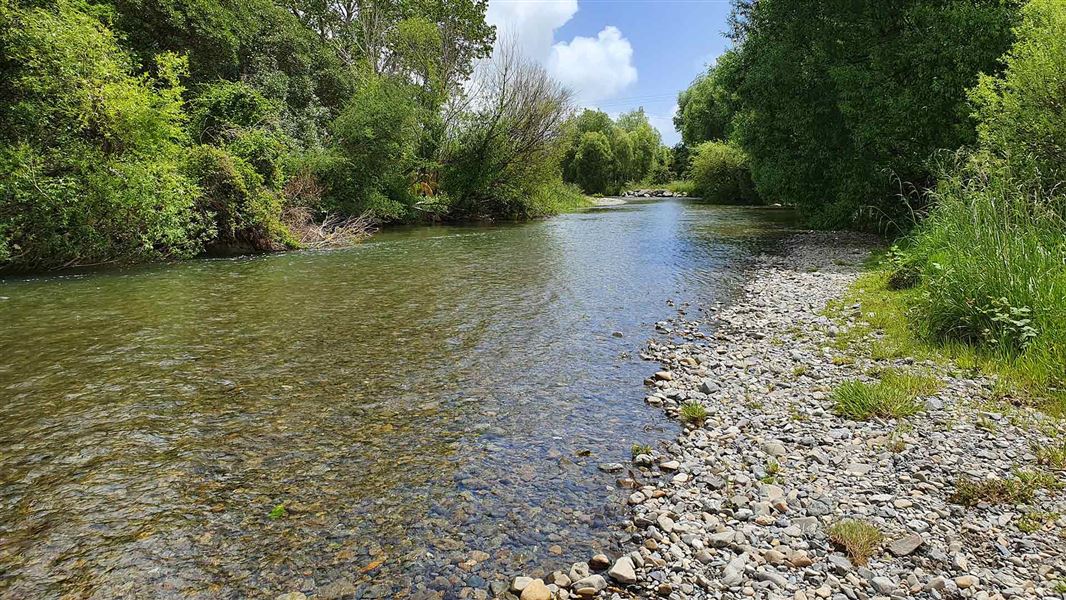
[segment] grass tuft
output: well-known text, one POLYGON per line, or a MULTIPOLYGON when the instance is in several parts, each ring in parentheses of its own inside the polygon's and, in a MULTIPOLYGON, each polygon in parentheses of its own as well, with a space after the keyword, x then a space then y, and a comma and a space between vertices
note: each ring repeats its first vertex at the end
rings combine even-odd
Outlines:
POLYGON ((631 456, 635 458, 637 456, 642 454, 649 455, 653 454, 653 450, 651 446, 646 444, 633 444, 631 447, 631 456))
POLYGON ((1018 471, 1013 477, 976 480, 963 476, 957 480, 955 490, 948 500, 953 503, 971 507, 982 503, 1015 505, 1031 503, 1037 491, 1043 489, 1051 490, 1060 489, 1063 485, 1055 477, 1047 473, 1038 471, 1018 471))
POLYGON ((833 392, 834 408, 838 415, 855 420, 865 420, 876 417, 891 418, 901 418, 917 414, 922 408, 913 395, 902 389, 887 384, 883 381, 875 384, 856 381, 849 381, 841 384, 833 392))
POLYGON ((871 557, 877 553, 884 540, 884 536, 876 526, 860 520, 844 520, 831 524, 827 529, 828 537, 833 543, 843 548, 855 565, 865 565, 871 557))
POLYGON ((692 400, 681 405, 679 411, 679 417, 683 423, 700 426, 707 420, 708 413, 705 407, 699 403, 692 400))
POLYGON ((1037 459, 1037 463, 1056 470, 1066 470, 1066 440, 1058 443, 1038 447, 1034 449, 1037 459))

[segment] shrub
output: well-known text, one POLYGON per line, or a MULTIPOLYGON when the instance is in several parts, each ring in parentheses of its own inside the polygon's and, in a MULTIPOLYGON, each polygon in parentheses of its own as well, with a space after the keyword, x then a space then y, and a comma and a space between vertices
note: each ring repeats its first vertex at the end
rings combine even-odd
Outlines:
POLYGON ((747 158, 742 150, 726 143, 710 141, 701 144, 695 148, 690 169, 690 174, 696 195, 709 202, 724 204, 752 204, 758 202, 747 158))
POLYGON ((856 420, 864 420, 876 417, 897 418, 913 415, 921 410, 921 406, 915 400, 914 395, 903 389, 881 382, 874 384, 856 381, 849 381, 841 384, 833 391, 834 408, 838 415, 856 420))
POLYGON ((214 227, 213 243, 224 246, 249 247, 257 251, 275 250, 297 246, 281 221, 281 196, 264 187, 262 177, 245 161, 217 147, 202 145, 191 150, 186 167, 190 177, 197 181, 201 191, 198 209, 214 227))
POLYGON ((876 526, 859 520, 844 520, 831 524, 827 529, 829 539, 835 544, 843 548, 855 564, 864 565, 878 552, 884 540, 884 536, 876 526))
POLYGON ((185 72, 185 61, 169 53, 156 56, 157 78, 134 75, 130 56, 120 48, 112 32, 72 2, 57 2, 52 10, 15 8, 8 2, 0 12, 0 78, 4 79, 3 108, 0 115, 0 248, 4 248, 0 268, 30 269, 191 254, 199 250, 203 231, 192 209, 198 190, 180 170, 181 144, 185 141, 180 76, 185 72))

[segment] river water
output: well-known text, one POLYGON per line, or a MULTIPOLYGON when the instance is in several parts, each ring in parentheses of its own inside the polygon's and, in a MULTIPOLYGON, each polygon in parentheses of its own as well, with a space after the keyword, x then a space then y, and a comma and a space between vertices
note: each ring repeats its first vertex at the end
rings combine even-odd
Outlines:
POLYGON ((300 590, 310 597, 458 598, 512 575, 565 566, 616 546, 627 494, 599 464, 627 461, 631 444, 671 438, 675 428, 643 403, 642 379, 656 369, 638 356, 658 320, 670 317, 682 301, 725 302, 743 281, 751 258, 786 232, 789 215, 780 211, 716 207, 666 200, 606 208, 522 225, 418 228, 386 231, 355 248, 149 266, 0 281, 0 598, 270 598, 300 590))

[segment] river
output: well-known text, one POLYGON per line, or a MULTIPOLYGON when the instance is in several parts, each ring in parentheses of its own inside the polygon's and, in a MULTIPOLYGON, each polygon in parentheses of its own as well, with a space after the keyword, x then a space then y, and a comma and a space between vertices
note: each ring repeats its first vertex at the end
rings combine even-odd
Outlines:
POLYGON ((726 302, 744 280, 752 256, 773 246, 789 227, 789 213, 665 200, 605 208, 519 225, 425 227, 384 231, 358 247, 89 271, 0 281, 0 598, 269 598, 299 590, 311 597, 457 598, 511 575, 561 567, 617 547, 627 494, 599 464, 628 461, 631 444, 673 438, 674 426, 643 402, 642 380, 657 367, 638 358, 657 321, 672 316, 683 301, 726 302))

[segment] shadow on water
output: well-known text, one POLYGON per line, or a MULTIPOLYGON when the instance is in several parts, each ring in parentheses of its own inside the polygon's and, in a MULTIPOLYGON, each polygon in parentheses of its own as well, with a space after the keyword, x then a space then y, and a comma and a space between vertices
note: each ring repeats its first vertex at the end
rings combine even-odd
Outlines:
POLYGON ((0 388, 7 397, 0 407, 0 595, 7 597, 272 597, 286 591, 371 597, 455 597, 464 586, 483 588, 497 576, 575 562, 614 545, 625 496, 596 465, 627 460, 630 445, 672 436, 675 427, 643 404, 640 381, 652 368, 637 357, 655 322, 670 315, 666 300, 726 301, 743 281, 750 260, 789 229, 788 213, 663 201, 625 205, 521 225, 422 228, 384 232, 358 248, 203 261, 0 282, 0 388), (286 515, 272 520, 269 513, 281 503, 286 515))

